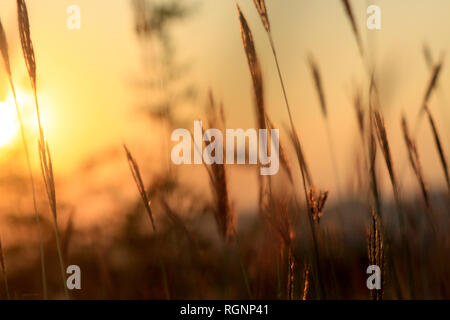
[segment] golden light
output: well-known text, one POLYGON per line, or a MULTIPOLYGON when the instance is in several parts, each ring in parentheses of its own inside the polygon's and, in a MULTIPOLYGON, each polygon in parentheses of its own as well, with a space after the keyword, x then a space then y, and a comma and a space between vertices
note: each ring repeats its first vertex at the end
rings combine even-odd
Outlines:
MULTIPOLYGON (((17 112, 16 110, 14 97, 11 92, 6 101, 0 102, 0 148, 13 143, 15 139, 20 133, 20 124, 17 117, 17 112)), ((38 127, 35 115, 35 109, 33 96, 24 91, 19 88, 18 87, 16 92, 22 119, 26 133, 29 134, 34 132, 37 136, 38 127)), ((47 119, 46 114, 41 113, 41 120, 45 124, 47 119)))
POLYGON ((19 132, 19 128, 20 129, 16 111, 14 104, 7 102, 0 102, 0 148, 12 142, 15 137, 19 132))

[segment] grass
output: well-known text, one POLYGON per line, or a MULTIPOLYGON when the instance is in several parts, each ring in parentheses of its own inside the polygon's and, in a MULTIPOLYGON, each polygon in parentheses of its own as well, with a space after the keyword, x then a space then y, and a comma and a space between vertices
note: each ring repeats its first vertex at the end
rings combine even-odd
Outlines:
POLYGON ((322 78, 320 73, 319 68, 312 55, 309 55, 309 64, 314 82, 316 90, 318 96, 323 117, 325 121, 327 137, 330 151, 331 162, 333 166, 334 175, 335 179, 337 192, 340 200, 341 198, 342 200, 341 184, 339 175, 339 171, 337 163, 337 158, 334 145, 330 124, 324 90, 322 83, 322 78))
POLYGON ((352 29, 358 48, 359 52, 361 56, 364 56, 364 49, 359 31, 357 25, 356 21, 351 4, 350 5, 350 0, 342 0, 343 5, 348 18, 351 24, 352 29))
POLYGON ((45 259, 40 219, 40 218, 37 206, 36 188, 31 164, 28 144, 25 132, 25 128, 17 99, 15 87, 12 76, 9 55, 8 44, 1 20, 0 22, 0 49, 3 59, 9 82, 14 99, 17 115, 20 127, 22 141, 25 154, 32 195, 34 211, 38 233, 41 265, 41 272, 42 282, 43 298, 47 299, 48 297, 46 276, 45 259))
POLYGON ((384 265, 384 251, 382 235, 381 229, 379 224, 377 220, 377 216, 372 208, 371 217, 371 222, 368 233, 368 251, 369 265, 375 265, 380 267, 381 271, 381 289, 371 291, 371 295, 373 300, 383 300, 383 292, 384 282, 383 284, 384 274, 383 276, 385 266, 384 265))
POLYGON ((399 190, 390 148, 386 129, 382 115, 379 111, 374 111, 373 116, 374 125, 378 139, 379 144, 382 151, 389 175, 392 186, 398 219, 399 225, 399 231, 402 241, 402 247, 405 254, 407 263, 406 266, 408 277, 408 282, 410 298, 414 300, 414 280, 410 245, 408 240, 406 226, 406 218, 404 210, 402 207, 399 190))
POLYGON ((424 200, 428 215, 427 216, 431 227, 435 229, 435 222, 433 221, 432 204, 429 193, 428 188, 424 176, 420 160, 420 157, 415 143, 410 135, 407 123, 405 116, 402 116, 402 128, 404 136, 405 143, 408 151, 408 155, 410 162, 412 168, 414 172, 421 190, 422 194, 424 200))
POLYGON ((31 37, 27 6, 24 0, 17 0, 17 11, 20 37, 24 59, 27 69, 29 78, 33 93, 36 110, 36 115, 39 131, 39 154, 42 174, 50 207, 52 212, 56 242, 63 288, 66 299, 70 299, 66 283, 66 279, 65 266, 61 249, 61 243, 59 235, 58 222, 55 181, 53 173, 53 168, 49 146, 45 139, 44 132, 41 122, 37 90, 36 69, 36 62, 33 45, 31 37))
MULTIPOLYGON (((148 215, 151 222, 152 228, 154 233, 158 232, 157 231, 151 208, 151 203, 147 195, 138 164, 126 146, 124 144, 124 148, 131 172, 137 187, 142 200, 142 202, 148 215)), ((161 251, 160 246, 158 246, 158 257, 161 267, 162 278, 163 282, 166 299, 170 300, 170 294, 169 285, 167 277, 167 273, 161 251)))
MULTIPOLYGON (((264 0, 254 0, 254 5, 268 39, 268 48, 275 65, 273 72, 281 85, 282 103, 287 113, 285 131, 291 143, 289 147, 280 141, 279 157, 283 173, 275 177, 261 177, 258 170, 258 208, 248 216, 237 216, 233 202, 234 186, 230 177, 230 167, 223 164, 204 164, 208 188, 199 194, 188 184, 182 182, 177 167, 152 174, 152 178, 146 179, 133 153, 124 145, 125 158, 137 189, 135 201, 129 207, 119 208, 123 215, 117 224, 107 221, 98 229, 78 229, 71 214, 62 233, 59 227, 61 214, 51 154, 41 121, 38 94, 36 63, 27 8, 24 0, 17 0, 21 45, 35 103, 40 164, 45 189, 43 197, 35 185, 19 102, 15 99, 31 187, 40 247, 40 259, 32 259, 26 267, 17 263, 24 248, 8 246, 8 252, 0 245, 0 265, 6 298, 15 298, 11 293, 41 291, 31 279, 39 265, 42 273, 42 297, 59 297, 62 292, 69 298, 65 282, 65 261, 74 261, 83 268, 83 291, 70 293, 72 298, 159 299, 303 299, 382 299, 448 298, 448 237, 447 233, 449 196, 444 192, 429 189, 429 178, 422 162, 417 136, 411 133, 405 115, 401 120, 405 150, 421 196, 410 200, 401 187, 395 148, 385 122, 374 69, 369 70, 365 85, 353 91, 353 101, 358 146, 355 156, 362 160, 361 172, 362 186, 355 197, 342 187, 329 123, 333 120, 326 97, 327 88, 316 59, 310 54, 309 66, 327 132, 337 188, 323 191, 313 180, 315 164, 311 167, 294 118, 272 30, 278 26, 269 20, 269 10, 264 0), (370 291, 365 287, 367 265, 378 265, 382 273, 382 290, 370 291), (39 214, 37 205, 40 195, 49 202, 51 219, 39 214), (331 204, 327 197, 336 192, 340 201, 331 204), (383 179, 389 177, 390 190, 383 190, 383 179), (299 171, 292 169, 291 156, 297 161, 299 171), (54 241, 46 237, 51 227, 55 235, 54 241), (344 212, 342 220, 335 218, 338 211, 344 212), (5 250, 11 270, 6 269, 5 250), (425 216, 430 227, 421 223, 425 216), (62 276, 64 291, 59 285, 62 276)), ((267 104, 264 72, 269 72, 257 52, 250 22, 238 5, 237 15, 244 54, 241 58, 247 61, 254 104, 255 127, 259 129, 277 129, 267 104)), ((450 195, 449 169, 437 122, 428 106, 441 72, 443 60, 434 65, 419 112, 427 117, 442 171, 450 195)), ((205 115, 209 128, 226 128, 226 107, 216 100, 210 90, 205 115)), ((342 0, 360 55, 364 59, 365 50, 350 1, 342 0)), ((0 47, 13 96, 15 91, 5 32, 0 22, 0 47)), ((140 21, 140 34, 149 32, 150 24, 140 21)), ((190 180, 202 179, 193 169, 189 176, 190 180)), ((314 136, 317 132, 304 132, 301 137, 314 136)))
POLYGON ((8 281, 6 264, 5 257, 1 240, 0 238, 0 265, 3 279, 4 283, 4 286, 7 298, 9 300, 11 296, 10 295, 8 281))
POLYGON ((450 186, 449 171, 445 153, 444 152, 439 133, 435 122, 430 110, 429 109, 427 105, 425 105, 424 108, 425 112, 426 112, 433 135, 438 154, 439 154, 440 163, 441 163, 445 179, 449 192, 450 194, 450 186))

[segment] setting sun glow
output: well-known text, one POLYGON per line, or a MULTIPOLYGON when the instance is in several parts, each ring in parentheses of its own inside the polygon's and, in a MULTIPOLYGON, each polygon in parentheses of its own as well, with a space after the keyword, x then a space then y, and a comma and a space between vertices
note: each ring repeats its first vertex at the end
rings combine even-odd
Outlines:
POLYGON ((19 125, 16 112, 14 105, 10 104, 11 103, 0 102, 0 148, 10 143, 17 134, 19 130, 19 125))

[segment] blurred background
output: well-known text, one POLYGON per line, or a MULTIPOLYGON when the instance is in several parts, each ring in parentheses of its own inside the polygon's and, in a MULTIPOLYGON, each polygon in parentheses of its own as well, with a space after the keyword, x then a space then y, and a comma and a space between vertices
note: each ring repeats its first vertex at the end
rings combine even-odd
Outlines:
MULTIPOLYGON (((122 253, 112 257, 100 246, 105 239, 117 239, 115 226, 123 226, 139 201, 122 146, 125 142, 138 162, 150 193, 174 183, 179 184, 188 200, 179 199, 180 216, 189 217, 195 212, 207 210, 211 195, 207 173, 202 165, 177 167, 170 163, 170 133, 175 127, 192 130, 193 120, 204 119, 209 90, 224 105, 228 128, 252 128, 255 122, 251 81, 241 37, 235 2, 215 0, 156 0, 150 1, 114 0, 31 0, 27 2, 37 65, 38 90, 44 127, 51 148, 55 173, 61 230, 95 230, 72 246, 77 249, 97 243, 95 263, 103 272, 106 291, 111 290, 120 277, 107 269, 107 259, 133 261, 122 253), (75 4, 81 8, 81 30, 68 30, 66 7, 75 4)), ((334 208, 361 198, 356 151, 361 145, 353 102, 355 91, 360 90, 367 101, 368 77, 341 1, 286 0, 282 1, 267 0, 267 5, 272 31, 294 118, 315 183, 330 192, 328 208, 334 208), (330 129, 336 153, 330 156, 325 125, 307 59, 312 54, 320 68, 328 108, 330 129), (333 156, 339 172, 342 197, 338 198, 332 163, 333 156)), ((450 35, 450 2, 443 0, 424 1, 376 0, 370 1, 353 1, 354 14, 367 52, 367 58, 376 70, 381 109, 385 117, 394 162, 400 175, 406 167, 400 188, 405 198, 418 202, 420 191, 410 168, 399 119, 404 112, 411 125, 416 117, 432 73, 425 52, 436 62, 443 57, 444 61, 437 89, 429 103, 440 131, 445 151, 450 152, 450 114, 445 87, 450 83, 450 71, 446 66, 450 35), (381 7, 381 30, 367 30, 366 25, 366 9, 371 3, 381 7)), ((29 242, 29 250, 35 250, 36 234, 31 227, 33 215, 19 128, 6 74, 2 67, 0 75, 0 232, 10 263, 9 269, 23 268, 23 261, 14 259, 15 255, 38 259, 37 253, 18 253, 21 245, 29 242)), ((252 0, 237 1, 248 20, 262 67, 267 111, 279 128, 289 150, 299 192, 301 185, 299 172, 284 129, 288 119, 270 45, 252 0)), ((18 32, 15 1, 1 1, 0 14, 8 38, 13 71, 30 141, 38 141, 32 94, 23 60, 18 32)), ((240 222, 258 212, 258 177, 249 166, 227 166, 230 199, 240 222)), ((444 193, 446 186, 430 129, 422 123, 417 143, 425 176, 432 194, 444 193)), ((392 194, 387 173, 380 169, 381 190, 389 203, 392 194)), ((30 147, 36 176, 41 190, 39 161, 36 143, 30 147)), ((275 186, 281 193, 286 187, 286 174, 281 170, 275 178, 275 186)), ((43 197, 38 201, 41 214, 49 220, 48 201, 43 197)), ((123 293, 120 297, 153 296, 152 292, 123 293)), ((214 232, 216 227, 212 223, 201 228, 214 232)), ((30 288, 32 297, 39 290, 30 288)), ((97 292, 88 297, 103 296, 97 292)))

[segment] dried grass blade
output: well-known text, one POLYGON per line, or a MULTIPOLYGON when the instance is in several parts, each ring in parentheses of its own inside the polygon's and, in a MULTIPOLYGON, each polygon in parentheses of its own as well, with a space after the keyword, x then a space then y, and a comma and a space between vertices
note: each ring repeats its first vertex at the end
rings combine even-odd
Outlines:
POLYGON ((378 141, 382 150, 386 164, 387 166, 391 181, 395 189, 397 188, 396 178, 395 177, 393 163, 387 135, 386 128, 384 123, 384 119, 379 111, 374 111, 373 118, 378 139, 378 141))
POLYGON ((270 33, 270 24, 267 12, 267 9, 265 4, 265 0, 254 0, 254 3, 256 8, 258 12, 264 27, 267 32, 270 33))
POLYGON ((137 187, 147 213, 150 219, 154 232, 156 232, 156 228, 154 220, 152 211, 150 205, 150 201, 148 198, 142 178, 139 167, 136 161, 130 152, 126 145, 123 145, 127 158, 130 170, 134 179, 135 183, 137 187))
POLYGON ((431 77, 426 91, 423 99, 422 106, 424 109, 426 104, 428 104, 430 97, 432 93, 436 87, 442 68, 442 62, 439 62, 433 67, 431 77))
POLYGON ((327 109, 325 97, 320 74, 318 67, 312 55, 309 55, 309 64, 312 74, 314 81, 315 86, 319 99, 322 112, 324 118, 327 118, 327 109))
POLYGON ((257 56, 251 31, 248 25, 247 21, 242 12, 239 6, 237 4, 237 8, 241 31, 241 36, 249 67, 251 74, 253 85, 256 104, 256 112, 258 121, 258 125, 260 129, 266 129, 266 121, 265 123, 266 115, 264 97, 263 85, 263 81, 260 64, 257 56))
POLYGON ((430 208, 431 204, 430 198, 428 192, 428 191, 423 175, 421 166, 420 159, 415 143, 409 133, 407 122, 405 117, 403 114, 402 121, 402 129, 404 138, 407 148, 409 158, 411 166, 418 180, 424 200, 427 208, 430 208))
POLYGON ((356 22, 351 5, 349 1, 350 0, 342 0, 345 10, 352 27, 353 33, 357 43, 359 51, 362 57, 363 55, 364 57, 364 52, 362 43, 359 31, 356 22))
MULTIPOLYGON (((280 162, 282 166, 286 172, 288 176, 289 180, 292 184, 294 183, 292 171, 290 162, 284 145, 280 138, 279 145, 279 152, 280 162)), ((276 128, 274 124, 267 114, 267 121, 270 129, 274 129, 276 128)))
POLYGON ((33 89, 37 88, 36 87, 36 64, 33 46, 32 39, 31 41, 30 27, 27 8, 26 4, 24 0, 17 0, 17 5, 19 24, 19 29, 21 42, 26 65, 28 73, 32 83, 33 89))
POLYGON ((7 297, 8 301, 10 298, 10 294, 8 285, 7 272, 6 266, 5 257, 2 245, 2 242, 0 238, 0 265, 4 280, 4 284, 7 297))
POLYGON ((8 46, 6 36, 1 20, 0 21, 0 49, 3 59, 6 71, 7 71, 8 77, 11 77, 11 72, 9 56, 8 50, 8 46))
POLYGON ((424 109, 427 114, 430 125, 431 126, 435 142, 438 152, 446 181, 449 192, 450 192, 450 179, 448 165, 447 161, 443 147, 438 130, 433 117, 427 105, 426 104, 424 109))
POLYGON ((18 121, 20 126, 21 136, 26 158, 28 175, 30 180, 36 224, 38 232, 40 253, 40 257, 42 278, 43 298, 47 299, 48 295, 47 291, 44 247, 43 244, 39 213, 37 208, 36 191, 29 153, 28 145, 25 133, 25 128, 17 99, 15 87, 12 76, 9 57, 8 45, 5 32, 0 19, 0 50, 3 58, 4 64, 8 77, 15 104, 18 121))
MULTIPOLYGON (((228 190, 228 184, 225 165, 223 164, 214 163, 210 165, 210 181, 214 193, 216 204, 214 213, 217 225, 220 233, 223 238, 228 241, 232 240, 234 236, 235 224, 235 216, 230 202, 230 198, 228 190)), ((216 107, 212 92, 209 92, 209 102, 210 104, 208 109, 209 113, 210 125, 212 127, 217 127, 218 111, 216 107)), ((223 110, 219 110, 222 114, 223 110)))
MULTIPOLYGON (((125 151, 129 166, 133 177, 137 187, 142 199, 143 204, 150 219, 154 233, 156 233, 156 228, 150 204, 150 201, 147 195, 138 164, 124 143, 123 147, 125 151)), ((163 285, 165 294, 167 299, 170 300, 170 293, 169 289, 167 273, 161 250, 160 246, 158 244, 157 247, 158 257, 162 274, 163 285)))

